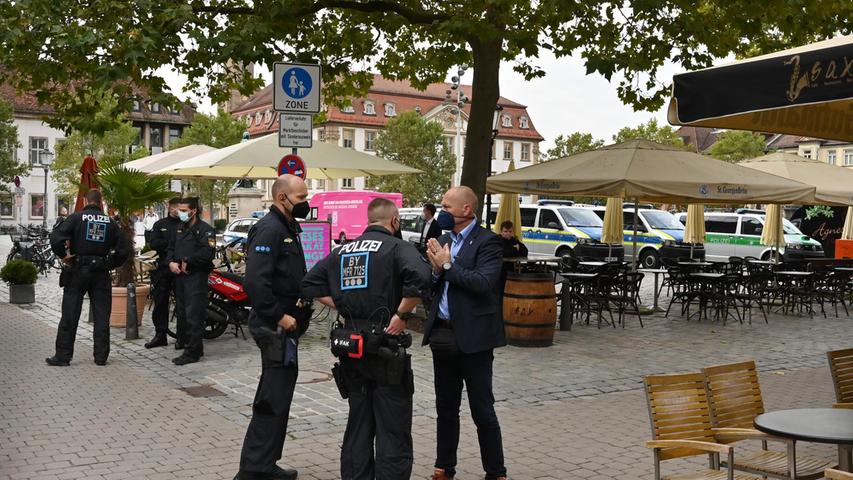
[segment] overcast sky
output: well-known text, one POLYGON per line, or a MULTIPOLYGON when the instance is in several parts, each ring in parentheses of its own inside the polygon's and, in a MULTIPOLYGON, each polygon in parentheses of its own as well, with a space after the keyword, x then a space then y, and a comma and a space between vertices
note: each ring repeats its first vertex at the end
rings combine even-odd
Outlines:
MULTIPOLYGON (((611 144, 613 135, 623 126, 635 126, 654 117, 662 124, 666 124, 666 105, 657 112, 635 111, 630 107, 622 104, 616 94, 617 82, 611 83, 599 75, 586 75, 582 59, 575 57, 557 59, 552 56, 544 56, 538 63, 547 73, 544 78, 527 81, 520 75, 514 72, 511 64, 503 63, 500 76, 502 96, 527 106, 532 122, 545 139, 541 146, 543 151, 551 147, 556 135, 577 132, 590 132, 596 138, 611 144)), ((186 80, 171 72, 162 72, 175 93, 180 91, 186 80)), ((660 79, 670 84, 672 74, 680 72, 675 67, 667 67, 661 72, 660 79)), ((209 100, 195 98, 201 110, 207 113, 215 111, 209 100)), ((471 84, 473 73, 470 69, 463 78, 463 83, 471 84)), ((271 76, 267 71, 265 77, 269 81, 271 76)), ((449 71, 448 78, 453 74, 449 71)))

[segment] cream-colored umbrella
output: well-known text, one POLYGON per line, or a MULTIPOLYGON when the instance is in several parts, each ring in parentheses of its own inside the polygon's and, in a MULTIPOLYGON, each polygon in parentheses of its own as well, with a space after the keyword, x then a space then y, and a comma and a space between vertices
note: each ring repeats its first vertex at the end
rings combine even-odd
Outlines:
MULTIPOLYGON (((515 237, 520 241, 522 239, 521 224, 521 216, 518 195, 512 194, 503 194, 501 198, 493 227, 495 233, 500 234, 501 229, 500 226, 504 221, 511 221, 514 227, 513 232, 515 237)), ((514 161, 511 160, 507 171, 511 171, 515 170, 514 161)))
MULTIPOLYGON (((283 156, 291 153, 291 149, 278 147, 278 134, 271 134, 210 152, 157 171, 152 174, 188 178, 199 177, 228 178, 270 179, 277 178, 276 167, 283 156)), ((324 142, 314 142, 313 147, 299 150, 298 154, 307 166, 307 178, 322 179, 332 179, 367 176, 393 175, 415 173, 422 171, 372 155, 324 142)))
POLYGON ((616 197, 611 197, 607 199, 603 224, 601 239, 601 243, 623 245, 624 233, 623 199, 616 197))
POLYGON ((822 205, 845 206, 853 206, 853 169, 830 165, 820 161, 786 153, 774 153, 739 162, 740 165, 756 170, 776 175, 816 187, 814 203, 822 205))
POLYGON ((841 236, 840 238, 844 240, 853 240, 853 207, 848 207, 848 208, 841 236))
POLYGON ((140 171, 144 173, 151 173, 169 167, 173 165, 209 152, 217 150, 215 147, 201 144, 195 144, 178 148, 151 155, 125 163, 123 167, 140 171))
POLYGON ((783 225, 782 209, 779 204, 768 204, 766 210, 764 223, 761 238, 761 244, 766 246, 775 247, 775 254, 778 259, 779 246, 785 243, 783 225))
POLYGON ((690 257, 692 260, 694 244, 704 243, 706 234, 705 228, 704 211, 704 205, 700 204, 689 204, 688 206, 686 223, 682 242, 691 244, 691 250, 690 257))

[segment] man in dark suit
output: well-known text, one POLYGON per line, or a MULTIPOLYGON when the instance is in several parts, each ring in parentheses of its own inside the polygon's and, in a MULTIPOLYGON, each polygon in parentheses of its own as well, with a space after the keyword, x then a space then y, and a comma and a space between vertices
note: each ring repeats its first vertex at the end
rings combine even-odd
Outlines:
POLYGON ((434 219, 435 214, 437 209, 434 204, 428 203, 423 205, 423 217, 425 221, 421 234, 419 244, 423 250, 425 247, 429 239, 441 237, 442 233, 442 230, 434 219))
POLYGON ((501 291, 502 245, 498 236, 479 225, 475 214, 478 210, 477 197, 469 187, 454 187, 446 193, 442 202, 442 211, 436 219, 441 228, 450 232, 427 243, 427 254, 433 269, 434 301, 425 327, 424 344, 430 344, 433 354, 437 417, 437 452, 433 480, 446 480, 454 478, 459 437, 459 413, 463 383, 467 388, 472 415, 477 428, 481 457, 487 480, 506 480, 500 425, 495 412, 492 385, 494 348, 506 345, 501 306, 501 291))

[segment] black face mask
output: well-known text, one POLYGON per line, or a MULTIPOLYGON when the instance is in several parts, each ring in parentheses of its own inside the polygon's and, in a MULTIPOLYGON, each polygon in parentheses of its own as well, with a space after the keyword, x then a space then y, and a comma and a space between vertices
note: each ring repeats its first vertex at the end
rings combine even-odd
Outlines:
POLYGON ((284 197, 290 202, 292 206, 291 213, 294 218, 306 218, 310 213, 311 208, 308 200, 295 204, 286 196, 284 197))

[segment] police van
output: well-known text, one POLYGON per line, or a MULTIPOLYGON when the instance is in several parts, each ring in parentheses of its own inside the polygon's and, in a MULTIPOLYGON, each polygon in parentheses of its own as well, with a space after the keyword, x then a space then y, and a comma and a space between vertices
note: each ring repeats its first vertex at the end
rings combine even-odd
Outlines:
MULTIPOLYGON (((741 209, 734 213, 716 212, 705 212, 706 239, 704 244, 707 261, 727 261, 730 256, 745 257, 749 256, 766 260, 771 258, 771 248, 761 244, 761 237, 765 221, 764 211, 741 209)), ((779 250, 785 261, 795 261, 810 258, 823 258, 825 254, 819 242, 805 235, 787 219, 783 219, 783 227, 785 243, 779 250)), ((686 223, 687 214, 683 212, 675 215, 682 224, 686 223)))
POLYGON ((401 235, 403 240, 412 243, 418 244, 425 222, 422 215, 423 211, 423 208, 400 208, 399 212, 401 224, 401 235))

